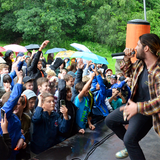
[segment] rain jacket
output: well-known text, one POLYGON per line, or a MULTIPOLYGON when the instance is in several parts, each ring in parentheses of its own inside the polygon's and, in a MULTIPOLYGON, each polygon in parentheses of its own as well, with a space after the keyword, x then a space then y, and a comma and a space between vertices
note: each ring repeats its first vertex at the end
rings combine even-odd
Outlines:
POLYGON ((76 114, 77 108, 73 102, 71 101, 66 100, 66 84, 65 80, 61 79, 59 79, 58 83, 58 87, 59 93, 57 103, 57 108, 58 112, 61 116, 62 118, 62 113, 60 111, 60 100, 63 100, 61 99, 65 100, 66 107, 68 110, 68 115, 72 116, 71 117, 71 126, 68 131, 67 133, 61 135, 66 138, 67 138, 72 136, 78 132, 78 128, 76 122, 76 114))
MULTIPOLYGON (((23 86, 22 84, 16 83, 14 87, 10 96, 10 97, 7 102, 3 105, 2 109, 4 109, 7 117, 8 123, 8 130, 12 143, 11 142, 12 146, 12 150, 13 149, 16 147, 18 140, 22 138, 23 139, 25 140, 25 137, 22 135, 21 130, 21 123, 18 117, 14 114, 13 113, 13 109, 14 107, 17 103, 21 95, 23 86)), ((0 134, 3 135, 3 133, 1 127, 0 128, 0 134)), ((16 154, 16 151, 12 153, 12 155, 16 154)))
MULTIPOLYGON (((96 91, 95 90, 94 97, 94 102, 96 106, 101 112, 103 116, 107 116, 109 113, 109 112, 106 105, 105 104, 105 98, 109 96, 109 94, 110 96, 112 92, 111 89, 106 89, 106 86, 104 85, 102 77, 99 75, 97 76, 96 77, 96 78, 100 86, 100 90, 96 91)), ((94 88, 96 88, 96 84, 98 83, 95 83, 95 79, 94 78, 93 87, 94 88)))
POLYGON ((27 73, 28 73, 30 77, 34 79, 34 85, 33 90, 36 94, 37 92, 37 85, 36 80, 41 77, 42 77, 42 72, 45 78, 47 75, 44 70, 42 70, 40 71, 37 67, 38 62, 40 58, 40 56, 42 52, 40 51, 38 51, 35 55, 35 56, 31 64, 32 65, 27 68, 27 73))

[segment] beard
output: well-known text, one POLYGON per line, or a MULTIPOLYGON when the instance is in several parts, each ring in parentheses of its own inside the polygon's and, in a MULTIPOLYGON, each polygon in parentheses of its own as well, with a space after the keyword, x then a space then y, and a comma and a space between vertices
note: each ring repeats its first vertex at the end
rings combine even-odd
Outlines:
POLYGON ((145 55, 144 50, 141 49, 140 51, 137 51, 136 58, 140 60, 144 60, 145 59, 145 55))

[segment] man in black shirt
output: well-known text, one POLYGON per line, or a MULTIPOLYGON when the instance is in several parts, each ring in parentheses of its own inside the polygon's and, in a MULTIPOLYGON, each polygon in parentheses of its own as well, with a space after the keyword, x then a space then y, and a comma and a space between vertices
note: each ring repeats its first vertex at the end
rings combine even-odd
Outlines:
MULTIPOLYGON (((140 37, 136 47, 137 53, 136 57, 138 59, 133 65, 130 60, 134 56, 130 54, 135 50, 133 49, 124 49, 125 55, 120 67, 128 78, 131 74, 133 78, 131 97, 128 102, 126 106, 119 109, 115 110, 106 117, 106 125, 113 130, 118 137, 123 141, 128 152, 129 156, 131 160, 145 160, 145 157, 139 144, 139 142, 148 132, 152 126, 152 115, 158 114, 154 112, 160 102, 157 99, 159 92, 159 79, 160 73, 159 71, 160 65, 158 52, 160 51, 160 40, 158 36, 154 34, 145 34, 140 37), (128 129, 124 128, 124 124, 129 124, 128 129), (152 82, 155 81, 155 83, 152 82)), ((155 130, 159 133, 159 131, 156 127, 158 128, 159 124, 154 120, 155 130)), ((117 158, 125 158, 125 156, 123 157, 124 152, 120 152, 123 154, 117 158)))

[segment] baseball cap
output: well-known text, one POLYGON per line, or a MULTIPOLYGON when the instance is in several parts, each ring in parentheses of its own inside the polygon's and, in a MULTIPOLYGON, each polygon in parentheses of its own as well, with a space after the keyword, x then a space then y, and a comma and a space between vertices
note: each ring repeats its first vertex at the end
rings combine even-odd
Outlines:
POLYGON ((37 97, 35 93, 31 90, 26 90, 21 94, 24 95, 27 97, 27 101, 28 100, 34 97, 37 97))
POLYGON ((111 75, 111 79, 112 78, 117 80, 117 76, 115 75, 111 75))
POLYGON ((23 78, 23 82, 26 83, 32 80, 34 80, 34 79, 28 76, 26 76, 23 78))
POLYGON ((24 53, 23 52, 19 52, 17 56, 15 57, 20 57, 24 56, 24 53))
POLYGON ((119 77, 119 81, 122 81, 126 79, 124 76, 120 76, 122 77, 119 77))
POLYGON ((76 78, 76 74, 74 72, 70 71, 66 73, 70 75, 74 78, 76 78))
POLYGON ((105 72, 111 71, 112 73, 112 70, 111 69, 107 69, 105 72))

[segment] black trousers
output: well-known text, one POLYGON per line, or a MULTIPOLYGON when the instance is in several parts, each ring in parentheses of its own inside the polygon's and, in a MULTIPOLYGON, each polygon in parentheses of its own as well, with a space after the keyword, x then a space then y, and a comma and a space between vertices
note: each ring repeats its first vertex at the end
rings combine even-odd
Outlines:
POLYGON ((134 116, 128 121, 124 121, 123 118, 123 111, 120 111, 118 107, 117 109, 112 112, 106 117, 105 122, 108 127, 122 140, 123 140, 125 146, 128 152, 129 156, 131 160, 145 160, 145 157, 139 145, 139 141, 148 133, 152 126, 152 116, 146 116, 141 114, 137 114, 134 116), (127 131, 124 126, 124 124, 129 124, 127 131))

